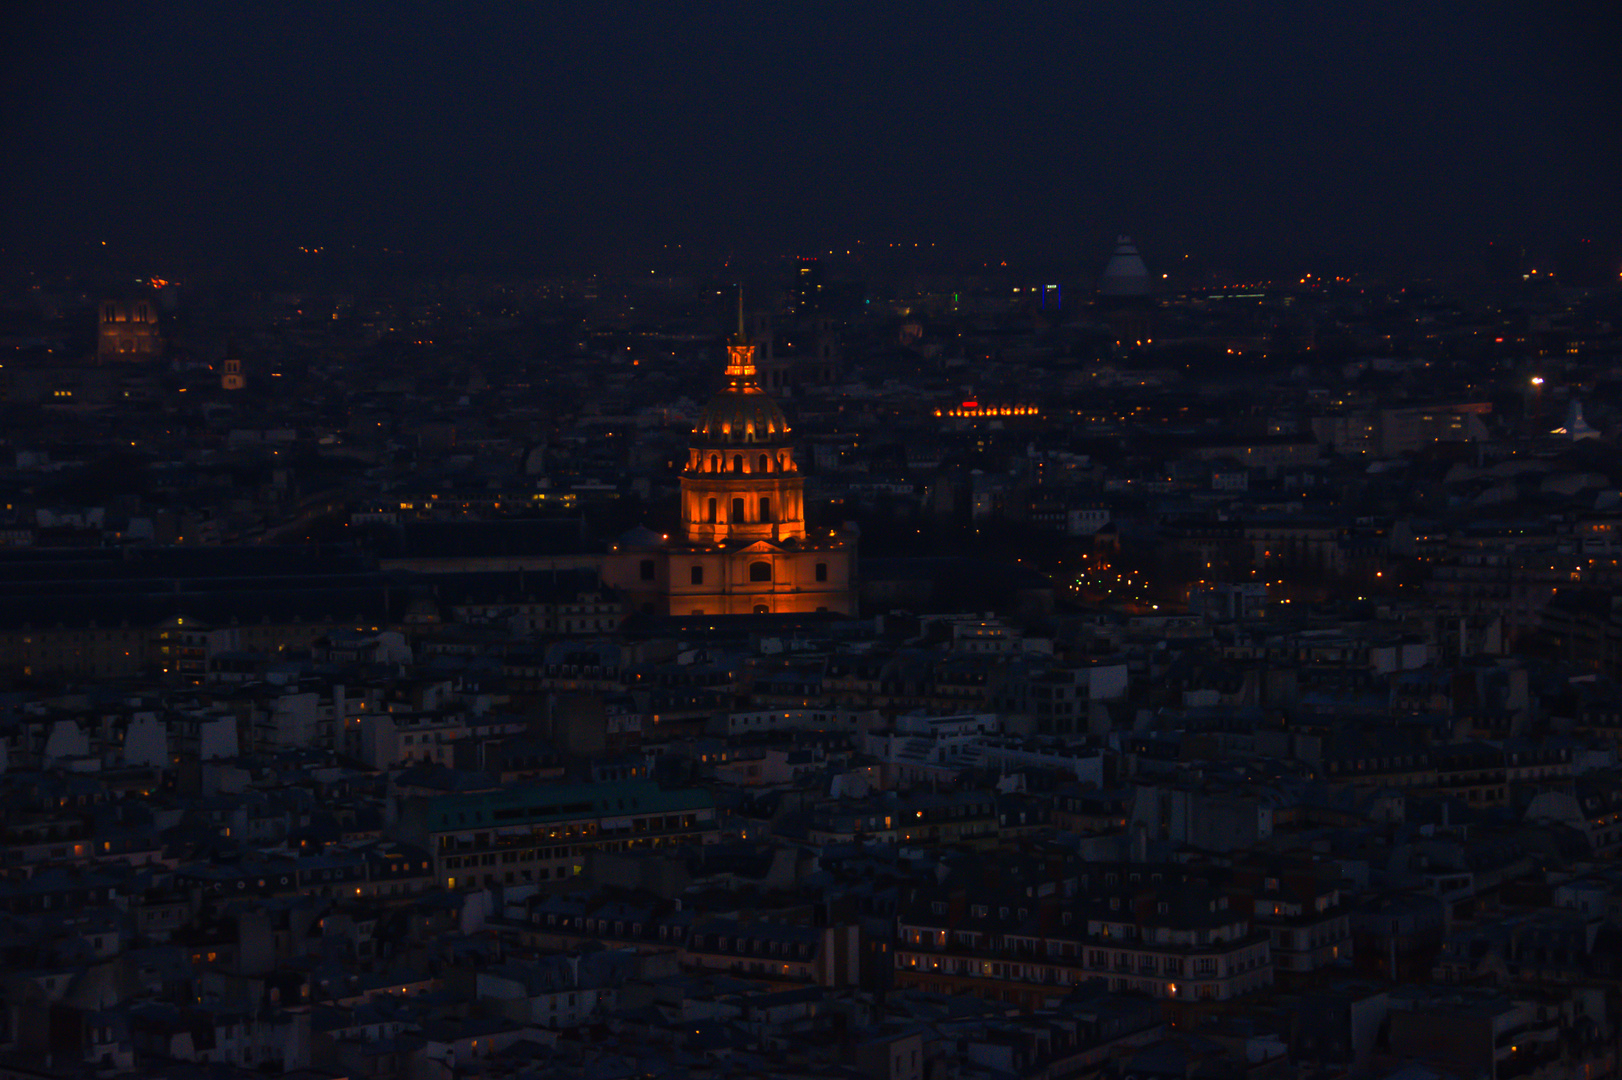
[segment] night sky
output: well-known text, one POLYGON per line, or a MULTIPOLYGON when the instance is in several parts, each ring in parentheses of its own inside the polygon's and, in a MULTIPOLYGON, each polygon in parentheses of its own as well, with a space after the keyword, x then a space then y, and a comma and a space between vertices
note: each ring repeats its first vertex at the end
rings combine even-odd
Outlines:
POLYGON ((936 244, 943 258, 1101 259, 1118 230, 1137 236, 1151 261, 1189 250, 1211 264, 1338 268, 1474 258, 1488 242, 1546 248, 1587 239, 1617 250, 1621 217, 1615 3, 1208 3, 1186 0, 1059 4, 846 2, 503 4, 401 2, 8 4, 0 122, 9 254, 58 254, 102 241, 151 254, 280 252, 301 245, 391 246, 455 260, 654 251, 669 243, 697 253, 808 253, 898 242, 936 244))

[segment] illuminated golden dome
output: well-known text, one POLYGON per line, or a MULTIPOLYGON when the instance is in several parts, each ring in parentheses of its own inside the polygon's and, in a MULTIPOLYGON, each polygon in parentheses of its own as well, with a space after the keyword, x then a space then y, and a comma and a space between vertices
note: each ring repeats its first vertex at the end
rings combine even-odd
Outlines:
POLYGON ((778 405, 757 385, 754 348, 743 335, 740 317, 740 332, 728 349, 727 386, 709 402, 694 430, 696 441, 706 445, 764 444, 785 442, 789 429, 785 417, 778 405))
POLYGON ((785 415, 757 383, 753 347, 744 335, 741 315, 738 335, 727 349, 726 387, 708 403, 693 431, 688 459, 680 477, 684 537, 688 544, 706 545, 803 542, 805 538, 803 488, 785 415))
POLYGON ((706 407, 694 432, 697 441, 707 445, 776 444, 785 440, 789 431, 785 416, 773 400, 756 387, 745 389, 728 389, 717 395, 706 407))

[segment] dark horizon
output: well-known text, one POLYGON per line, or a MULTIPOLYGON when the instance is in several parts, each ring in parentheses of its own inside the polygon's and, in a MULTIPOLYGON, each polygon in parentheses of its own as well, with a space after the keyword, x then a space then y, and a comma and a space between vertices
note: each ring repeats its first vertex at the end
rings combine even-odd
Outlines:
POLYGON ((1437 2, 1371 12, 1364 5, 1222 13, 1157 2, 1124 10, 934 5, 873 11, 840 2, 797 13, 730 4, 683 11, 639 3, 570 11, 369 4, 240 10, 182 1, 156 9, 106 4, 91 18, 60 5, 28 4, 12 17, 5 78, 7 261, 70 264, 102 243, 132 259, 281 265, 305 245, 461 266, 602 264, 662 258, 708 264, 865 249, 871 267, 904 242, 928 265, 967 270, 983 263, 1100 267, 1117 232, 1133 235, 1156 270, 1185 255, 1238 274, 1412 272, 1484 259, 1494 246, 1544 257, 1592 243, 1611 262, 1622 252, 1622 211, 1612 196, 1619 171, 1602 20, 1579 5, 1512 3, 1473 8, 1467 21, 1437 2))

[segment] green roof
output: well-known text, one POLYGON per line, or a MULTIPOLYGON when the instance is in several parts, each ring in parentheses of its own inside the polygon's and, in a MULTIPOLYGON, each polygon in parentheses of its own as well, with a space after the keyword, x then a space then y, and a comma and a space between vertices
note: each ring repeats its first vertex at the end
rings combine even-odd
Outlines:
POLYGON ((543 823, 636 814, 663 813, 714 808, 713 795, 701 789, 663 789, 650 780, 583 783, 537 783, 520 785, 497 791, 434 796, 428 801, 426 817, 429 832, 543 823))

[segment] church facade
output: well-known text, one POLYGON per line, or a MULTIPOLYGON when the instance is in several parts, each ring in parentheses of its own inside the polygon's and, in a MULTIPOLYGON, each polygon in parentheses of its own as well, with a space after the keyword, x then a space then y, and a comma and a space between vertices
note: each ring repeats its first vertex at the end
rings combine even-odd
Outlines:
POLYGON ((640 531, 622 538, 604 560, 604 582, 622 591, 635 610, 680 617, 825 611, 856 614, 855 539, 835 530, 808 531, 805 518, 802 477, 784 413, 759 385, 753 346, 740 332, 728 349, 727 384, 705 409, 692 434, 688 456, 681 474, 678 531, 669 535, 640 531))
POLYGON ((100 363, 156 360, 163 354, 163 341, 159 332, 156 308, 152 300, 141 299, 128 302, 109 300, 100 304, 97 350, 97 359, 100 363))

